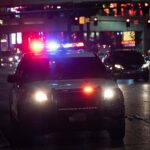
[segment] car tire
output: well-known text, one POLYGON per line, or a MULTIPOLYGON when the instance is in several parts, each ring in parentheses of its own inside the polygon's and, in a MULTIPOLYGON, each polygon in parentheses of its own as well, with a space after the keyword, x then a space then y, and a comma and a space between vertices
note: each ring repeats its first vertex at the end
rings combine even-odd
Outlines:
POLYGON ((14 119, 16 118, 11 118, 11 137, 10 141, 13 146, 22 146, 27 145, 25 146, 30 145, 33 143, 34 139, 34 135, 30 134, 25 128, 18 123, 19 122, 14 119))
POLYGON ((145 81, 143 82, 148 82, 149 80, 149 74, 146 74, 143 79, 145 81))
POLYGON ((125 118, 124 117, 120 117, 116 122, 115 125, 114 125, 108 130, 111 140, 114 141, 115 140, 122 141, 125 135, 125 118))
POLYGON ((110 137, 113 142, 114 139, 114 141, 118 140, 116 141, 122 141, 125 135, 125 111, 124 98, 123 94, 119 89, 120 94, 122 98, 120 100, 120 106, 118 106, 118 111, 120 112, 114 113, 118 115, 116 116, 115 116, 111 119, 113 119, 113 123, 112 124, 109 128, 108 130, 110 137))
POLYGON ((10 130, 11 128, 10 133, 11 131, 10 136, 10 142, 12 146, 18 147, 26 145, 31 145, 33 143, 34 139, 34 135, 28 132, 29 131, 25 128, 24 127, 15 117, 11 108, 11 100, 10 102, 10 107, 9 105, 10 113, 10 130))

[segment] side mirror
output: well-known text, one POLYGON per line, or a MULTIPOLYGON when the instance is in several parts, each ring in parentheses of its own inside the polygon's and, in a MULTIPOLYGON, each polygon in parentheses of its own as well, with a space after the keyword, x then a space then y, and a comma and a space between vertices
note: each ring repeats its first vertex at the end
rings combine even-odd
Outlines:
POLYGON ((7 80, 7 82, 12 83, 14 83, 18 81, 16 77, 16 75, 8 75, 7 80))

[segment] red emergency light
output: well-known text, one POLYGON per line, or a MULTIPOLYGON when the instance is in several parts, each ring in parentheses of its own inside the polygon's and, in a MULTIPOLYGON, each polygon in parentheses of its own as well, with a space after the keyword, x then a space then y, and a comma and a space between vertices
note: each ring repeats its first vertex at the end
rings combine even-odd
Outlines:
POLYGON ((44 43, 40 40, 32 40, 30 43, 29 47, 31 51, 36 52, 34 53, 39 53, 43 51, 44 47, 44 43))
POLYGON ((75 46, 78 47, 84 47, 84 43, 82 42, 78 42, 80 43, 76 43, 75 46))

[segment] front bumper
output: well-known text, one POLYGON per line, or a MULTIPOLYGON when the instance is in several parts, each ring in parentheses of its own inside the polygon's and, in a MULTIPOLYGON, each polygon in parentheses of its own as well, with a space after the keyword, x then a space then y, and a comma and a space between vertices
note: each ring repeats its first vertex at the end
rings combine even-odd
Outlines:
POLYGON ((113 101, 115 102, 106 102, 102 103, 101 102, 99 106, 85 107, 77 107, 69 108, 71 107, 65 108, 59 108, 56 106, 46 105, 35 107, 30 105, 23 104, 24 107, 21 108, 22 112, 20 116, 19 120, 22 120, 22 123, 32 131, 35 133, 41 133, 49 131, 49 132, 63 130, 89 130, 106 129, 115 124, 115 120, 117 120, 117 118, 121 116, 124 117, 124 106, 123 102, 117 102, 117 100, 113 101))
POLYGON ((112 72, 112 76, 116 79, 142 79, 146 76, 150 74, 149 73, 148 69, 143 70, 145 69, 141 70, 143 69, 139 70, 126 70, 114 71, 112 72))

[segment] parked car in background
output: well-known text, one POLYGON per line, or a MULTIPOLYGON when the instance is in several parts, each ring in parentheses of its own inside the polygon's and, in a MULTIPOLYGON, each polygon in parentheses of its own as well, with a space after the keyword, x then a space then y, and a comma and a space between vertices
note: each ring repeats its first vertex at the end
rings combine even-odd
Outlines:
POLYGON ((21 54, 15 53, 11 51, 7 51, 5 52, 1 52, 0 55, 0 67, 16 67, 18 64, 20 60, 21 56, 21 54))
POLYGON ((150 69, 150 53, 146 52, 148 53, 145 53, 144 58, 145 62, 149 69, 150 69))
POLYGON ((148 65, 145 61, 144 58, 141 53, 133 50, 132 51, 130 50, 122 51, 124 50, 117 50, 119 51, 115 51, 109 52, 104 56, 102 60, 105 65, 110 72, 113 78, 118 79, 133 79, 137 80, 138 79, 142 79, 147 82, 149 79, 149 72, 148 65))

